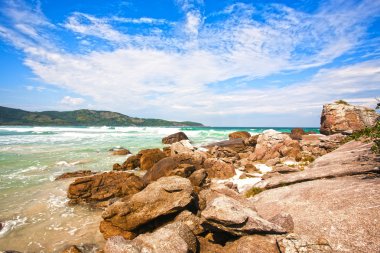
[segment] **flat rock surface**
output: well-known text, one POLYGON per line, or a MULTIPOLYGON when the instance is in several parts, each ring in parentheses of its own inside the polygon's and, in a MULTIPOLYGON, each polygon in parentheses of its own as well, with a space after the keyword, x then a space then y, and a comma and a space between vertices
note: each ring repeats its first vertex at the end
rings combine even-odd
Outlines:
MULTIPOLYGON (((289 213, 292 217, 294 222, 294 232, 300 235, 301 238, 307 241, 317 241, 323 239, 327 240, 335 252, 380 252, 380 177, 372 175, 358 175, 354 176, 348 176, 330 179, 323 179, 305 182, 267 190, 250 199, 257 209, 259 215, 267 220, 281 212, 289 213)), ((348 154, 346 159, 351 159, 348 154)))
POLYGON ((261 182, 256 186, 264 188, 272 188, 304 181, 308 181, 322 178, 337 177, 348 175, 351 175, 367 173, 373 171, 379 172, 379 167, 380 163, 377 161, 375 156, 370 150, 373 144, 371 143, 365 143, 354 141, 352 141, 343 145, 334 151, 323 156, 315 160, 311 165, 303 171, 284 175, 276 175, 261 182))

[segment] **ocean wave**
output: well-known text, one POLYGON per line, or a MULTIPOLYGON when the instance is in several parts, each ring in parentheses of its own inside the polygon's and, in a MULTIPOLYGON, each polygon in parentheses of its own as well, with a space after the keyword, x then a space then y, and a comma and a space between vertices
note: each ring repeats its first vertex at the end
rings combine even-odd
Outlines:
POLYGON ((16 216, 14 219, 8 220, 1 222, 3 223, 3 227, 0 231, 0 237, 4 237, 4 235, 5 235, 11 231, 17 228, 26 224, 27 218, 27 217, 16 216))

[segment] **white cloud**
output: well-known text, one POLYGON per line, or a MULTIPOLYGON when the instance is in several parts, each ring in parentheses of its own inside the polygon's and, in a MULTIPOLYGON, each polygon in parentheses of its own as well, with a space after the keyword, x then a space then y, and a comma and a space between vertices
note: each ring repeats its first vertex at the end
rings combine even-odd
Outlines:
MULTIPOLYGON (((195 119, 200 115, 224 115, 266 113, 284 113, 314 111, 323 103, 343 97, 356 99, 357 94, 372 90, 378 91, 380 61, 370 61, 345 67, 322 69, 311 80, 282 87, 261 87, 249 86, 250 82, 274 74, 301 70, 324 65, 358 47, 362 42, 368 20, 380 10, 379 2, 366 0, 355 4, 349 1, 326 4, 313 14, 300 12, 282 5, 269 5, 266 9, 258 11, 250 4, 234 4, 217 13, 205 17, 197 7, 204 4, 200 1, 177 1, 184 12, 184 19, 173 23, 162 19, 117 17, 96 17, 88 14, 76 12, 69 16, 62 27, 78 35, 78 43, 90 48, 84 52, 63 52, 57 44, 40 43, 38 29, 53 28, 40 11, 34 11, 36 21, 29 25, 21 22, 18 13, 19 7, 11 6, 14 25, 0 27, 0 35, 26 52, 25 64, 45 82, 93 99, 96 106, 120 111, 122 107, 127 109, 124 113, 143 114, 149 112, 150 116, 185 119, 195 119), (149 24, 148 28, 137 34, 123 30, 114 23, 149 24), (91 48, 91 38, 105 41, 112 49, 107 51, 91 48), (222 81, 231 87, 225 92, 220 94, 218 87, 222 81), (160 29, 163 24, 169 24, 169 30, 160 29)), ((65 97, 61 102, 65 104, 79 105, 85 101, 80 98, 65 97)), ((22 7, 21 13, 32 11, 22 7)), ((361 96, 366 104, 369 98, 361 96)))
POLYGON ((77 106, 82 104, 86 101, 82 98, 78 98, 67 96, 65 96, 60 102, 61 104, 69 106, 77 106))

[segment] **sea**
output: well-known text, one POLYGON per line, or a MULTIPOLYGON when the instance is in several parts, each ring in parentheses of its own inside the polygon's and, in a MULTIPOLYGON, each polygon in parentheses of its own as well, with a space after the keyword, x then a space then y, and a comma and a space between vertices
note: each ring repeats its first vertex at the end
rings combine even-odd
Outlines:
MULTIPOLYGON (((166 136, 181 131, 185 132, 194 146, 200 146, 214 142, 228 139, 228 134, 235 131, 247 131, 254 135, 269 129, 274 129, 281 132, 290 132, 291 128, 224 127, 76 127, 4 126, 0 128, 0 221, 2 225, 0 232, 0 250, 16 250, 22 252, 60 252, 69 245, 76 244, 95 244, 101 247, 105 244, 98 228, 101 217, 101 211, 84 206, 69 206, 66 195, 68 186, 74 179, 55 181, 55 177, 64 173, 78 170, 111 171, 113 163, 121 163, 126 160, 126 156, 113 156, 109 150, 116 147, 124 147, 135 153, 142 149, 151 148, 162 148, 161 139, 166 136)), ((307 128, 306 131, 318 132, 318 128, 307 128)))

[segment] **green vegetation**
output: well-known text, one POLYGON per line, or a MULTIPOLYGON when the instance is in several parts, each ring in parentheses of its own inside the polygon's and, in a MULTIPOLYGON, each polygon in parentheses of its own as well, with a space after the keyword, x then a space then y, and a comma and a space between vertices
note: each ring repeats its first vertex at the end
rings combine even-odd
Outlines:
POLYGON ((245 192, 245 197, 247 198, 255 196, 257 194, 262 193, 260 192, 264 191, 264 189, 257 187, 252 187, 252 188, 245 192))
POLYGON ((343 142, 347 142, 353 140, 368 142, 373 140, 374 144, 371 149, 374 153, 380 154, 380 122, 378 121, 374 127, 368 128, 358 131, 347 137, 343 142))
POLYGON ((337 104, 349 105, 349 103, 343 100, 338 100, 334 102, 337 104))
POLYGON ((68 111, 64 112, 54 111, 34 112, 30 112, 18 109, 9 108, 0 106, 0 125, 21 125, 44 126, 53 126, 51 125, 59 126, 203 126, 202 124, 188 121, 184 122, 178 122, 159 119, 146 119, 130 117, 119 113, 107 111, 84 110, 68 111))

